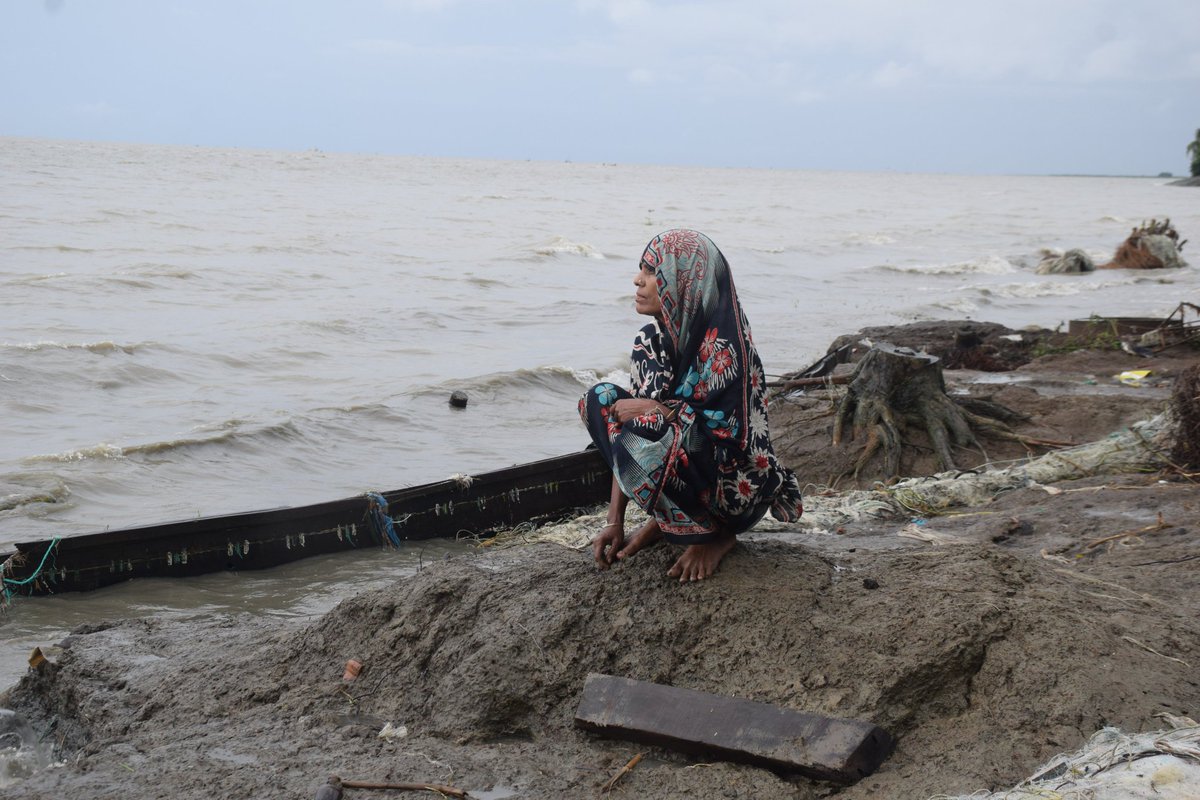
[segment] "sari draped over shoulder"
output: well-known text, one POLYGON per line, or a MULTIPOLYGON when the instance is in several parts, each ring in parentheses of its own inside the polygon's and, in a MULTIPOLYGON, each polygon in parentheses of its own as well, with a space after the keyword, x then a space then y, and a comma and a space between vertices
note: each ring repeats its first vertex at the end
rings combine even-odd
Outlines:
POLYGON ((667 540, 685 544, 704 543, 724 534, 739 533, 752 527, 768 510, 780 521, 795 521, 802 512, 801 492, 795 475, 777 461, 769 438, 765 381, 761 364, 725 258, 709 238, 692 230, 669 230, 651 239, 641 259, 654 268, 663 312, 636 335, 631 360, 631 392, 608 382, 593 386, 580 401, 580 413, 596 445, 605 456, 623 492, 655 517, 667 540), (616 400, 631 397, 653 399, 670 409, 668 414, 655 411, 618 425, 610 411, 616 400))

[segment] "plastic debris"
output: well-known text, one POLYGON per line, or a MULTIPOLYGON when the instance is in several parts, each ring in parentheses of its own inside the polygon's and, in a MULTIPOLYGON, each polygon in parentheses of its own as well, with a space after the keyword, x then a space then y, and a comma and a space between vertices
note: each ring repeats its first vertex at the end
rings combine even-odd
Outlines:
POLYGON ((1114 377, 1123 385, 1139 388, 1144 385, 1144 380, 1151 374, 1151 370, 1128 370, 1120 373, 1114 377))
POLYGON ((386 722, 377 737, 391 743, 394 739, 404 738, 408 736, 408 731, 406 726, 402 724, 394 727, 391 722, 386 722))
POLYGON ((1189 718, 1165 716, 1174 730, 1127 734, 1115 728, 1103 728, 1076 752, 1054 757, 1025 781, 1010 789, 993 793, 983 792, 960 796, 936 795, 935 800, 1067 800, 1194 800, 1200 780, 1200 728, 1189 718))

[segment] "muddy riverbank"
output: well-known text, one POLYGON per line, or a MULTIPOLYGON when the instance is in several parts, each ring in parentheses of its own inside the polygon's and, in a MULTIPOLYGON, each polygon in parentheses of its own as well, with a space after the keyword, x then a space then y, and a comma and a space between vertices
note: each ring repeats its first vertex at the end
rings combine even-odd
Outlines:
MULTIPOLYGON (((1053 754, 1074 749, 1104 725, 1134 731, 1163 728, 1160 714, 1196 716, 1200 709, 1200 570, 1195 569, 1200 486, 1176 472, 1164 470, 1130 475, 1102 475, 1005 492, 984 505, 937 517, 869 519, 829 529, 765 524, 742 540, 713 580, 684 586, 664 578, 672 548, 659 546, 608 572, 598 572, 584 552, 544 543, 447 558, 400 582, 350 598, 313 623, 220 614, 203 622, 147 619, 101 621, 76 629, 50 663, 32 672, 0 702, 24 715, 66 761, 6 789, 6 797, 310 798, 329 773, 356 780, 450 783, 480 798, 590 797, 636 752, 649 754, 615 789, 617 797, 917 798, 1013 785, 1053 754), (875 774, 848 788, 788 779, 760 769, 696 759, 589 736, 571 724, 587 673, 602 672, 871 721, 896 736, 898 749, 875 774), (349 657, 365 665, 356 681, 341 678, 349 657)), ((948 389, 982 393, 1033 417, 1024 430, 1057 440, 1088 442, 1165 408, 1172 376, 1200 359, 1192 350, 1142 360, 1118 351, 1079 351, 1039 357, 1012 373, 948 372, 948 389), (1151 379, 1137 389, 1111 377, 1128 369, 1152 369, 1151 379)), ((830 453, 828 397, 812 392, 775 400, 771 421, 780 452, 816 494, 849 488, 830 453)), ((1023 457, 1027 451, 1014 443, 991 443, 991 461, 1023 457)), ((364 790, 347 790, 347 797, 383 797, 364 790)))

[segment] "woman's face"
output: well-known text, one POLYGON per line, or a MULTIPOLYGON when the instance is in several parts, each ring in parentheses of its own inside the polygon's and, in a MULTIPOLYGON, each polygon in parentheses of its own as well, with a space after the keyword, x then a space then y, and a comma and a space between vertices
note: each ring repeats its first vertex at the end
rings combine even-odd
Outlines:
POLYGON ((634 282, 636 288, 635 295, 635 310, 641 315, 656 316, 662 311, 662 305, 659 296, 656 276, 654 268, 645 262, 641 260, 634 282))

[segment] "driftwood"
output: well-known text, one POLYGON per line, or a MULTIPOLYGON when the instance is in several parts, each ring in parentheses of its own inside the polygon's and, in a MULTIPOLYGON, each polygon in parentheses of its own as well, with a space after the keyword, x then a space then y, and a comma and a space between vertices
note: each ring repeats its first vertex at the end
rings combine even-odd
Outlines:
POLYGON ((1001 405, 971 398, 953 398, 946 394, 941 364, 937 357, 884 343, 876 343, 859 364, 851 377, 847 393, 839 406, 833 433, 833 445, 840 446, 848 431, 850 438, 866 437, 863 450, 854 467, 855 479, 872 458, 881 453, 886 477, 891 478, 899 475, 904 431, 916 427, 926 432, 942 471, 957 468, 951 451, 953 445, 974 447, 987 457, 975 433, 1018 441, 1032 447, 1059 444, 1022 436, 1013 432, 1007 423, 1028 418, 1001 405))
POLYGON ((469 800, 469 796, 466 791, 451 786, 429 783, 388 783, 345 780, 341 782, 341 786, 346 788, 380 790, 405 791, 413 792, 417 791, 430 792, 447 797, 460 798, 464 800, 469 800))

